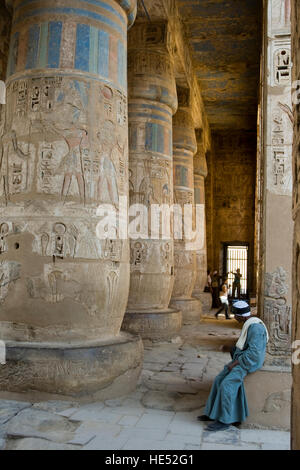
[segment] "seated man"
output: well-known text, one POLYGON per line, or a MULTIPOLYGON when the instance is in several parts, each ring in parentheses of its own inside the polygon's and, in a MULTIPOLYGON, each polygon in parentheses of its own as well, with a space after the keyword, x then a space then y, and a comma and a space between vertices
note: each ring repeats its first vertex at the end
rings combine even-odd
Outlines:
POLYGON ((238 301, 232 308, 235 318, 239 323, 243 323, 242 331, 238 341, 232 353, 232 360, 216 378, 214 382, 205 408, 204 415, 197 418, 201 421, 214 421, 205 429, 209 431, 219 431, 227 429, 232 424, 239 424, 247 418, 248 414, 248 409, 246 396, 243 381, 247 374, 255 372, 263 366, 269 336, 265 325, 260 319, 252 315, 249 305, 243 301, 238 301))

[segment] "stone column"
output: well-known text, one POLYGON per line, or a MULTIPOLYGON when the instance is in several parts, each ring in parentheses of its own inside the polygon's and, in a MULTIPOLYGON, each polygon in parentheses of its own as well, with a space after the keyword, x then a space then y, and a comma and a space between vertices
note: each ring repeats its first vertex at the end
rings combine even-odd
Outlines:
POLYGON ((196 280, 194 288, 193 295, 201 300, 207 280, 207 254, 206 233, 205 200, 205 179, 208 174, 206 156, 201 139, 201 133, 196 132, 197 137, 198 149, 194 159, 194 197, 195 205, 200 205, 204 207, 203 214, 203 225, 199 228, 203 230, 203 245, 196 250, 197 270, 196 280))
POLYGON ((2 135, 2 131, 4 124, 4 113, 5 91, 5 86, 4 82, 6 77, 6 73, 8 60, 9 48, 10 33, 11 27, 11 17, 9 13, 4 4, 1 3, 0 6, 0 136, 2 135))
MULTIPOLYGON (((191 113, 191 105, 190 90, 185 88, 178 87, 178 102, 179 108, 173 119, 173 148, 174 182, 174 203, 180 205, 184 215, 184 206, 189 204, 194 206, 194 166, 193 159, 197 149, 196 135, 193 121, 191 113)), ((182 310, 183 320, 194 320, 200 319, 201 311, 201 302, 197 299, 192 297, 197 275, 196 251, 190 247, 183 230, 183 240, 175 239, 175 281, 170 306, 182 310)))
MULTIPOLYGON (((131 332, 138 332, 143 338, 154 339, 170 338, 181 329, 181 312, 168 308, 174 283, 174 250, 170 219, 168 223, 169 232, 162 238, 162 233, 155 235, 151 229, 151 214, 155 218, 154 205, 170 209, 173 203, 172 116, 177 108, 177 96, 169 28, 167 22, 148 22, 135 25, 129 33, 129 131, 130 205, 142 204, 148 212, 145 222, 145 235, 131 240, 131 272, 129 300, 123 328, 131 332)), ((158 224, 161 232, 162 220, 158 224)))
POLYGON ((1 3, 0 6, 0 80, 4 81, 6 77, 6 73, 8 58, 9 43, 11 23, 11 18, 9 13, 4 4, 1 3))
POLYGON ((300 30, 299 26, 300 18, 300 3, 296 0, 292 0, 292 46, 293 56, 292 60, 293 64, 293 83, 294 132, 293 155, 294 178, 293 193, 293 217, 295 222, 294 227, 293 267, 293 305, 292 327, 293 366, 292 408, 291 419, 291 444, 292 450, 300 450, 300 424, 299 420, 300 410, 300 98, 299 94, 300 76, 300 30))
POLYGON ((110 204, 109 213, 118 212, 120 198, 128 196, 127 55, 127 28, 134 20, 136 5, 134 0, 124 1, 106 0, 94 2, 67 0, 20 1, 10 0, 9 4, 14 10, 7 79, 7 103, 1 150, 0 248, 2 281, 0 291, 0 338, 7 343, 7 365, 0 368, 0 389, 17 392, 37 391, 78 397, 86 395, 100 399, 124 393, 134 388, 140 371, 143 354, 141 340, 120 332, 129 292, 129 242, 118 237, 118 223, 110 230, 110 237, 103 240, 99 233, 99 218, 95 212, 100 204, 110 204))
POLYGON ((267 5, 265 27, 265 45, 263 71, 264 80, 263 93, 262 120, 261 124, 263 188, 261 193, 263 203, 261 220, 262 228, 261 234, 262 272, 261 278, 263 283, 258 312, 266 324, 270 334, 270 341, 268 345, 269 360, 273 363, 284 362, 290 362, 290 336, 292 292, 292 244, 293 224, 291 215, 292 207, 292 158, 293 122, 291 96, 291 61, 290 20, 283 13, 287 8, 280 9, 277 0, 268 0, 267 5))

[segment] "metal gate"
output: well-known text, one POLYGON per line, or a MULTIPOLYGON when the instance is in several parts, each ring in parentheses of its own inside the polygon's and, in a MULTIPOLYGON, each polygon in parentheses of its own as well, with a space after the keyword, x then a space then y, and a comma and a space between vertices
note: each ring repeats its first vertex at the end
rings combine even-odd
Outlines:
POLYGON ((228 282, 230 286, 231 286, 229 290, 229 294, 232 295, 232 288, 234 280, 234 274, 238 268, 242 276, 241 281, 241 295, 247 295, 247 291, 248 261, 248 246, 227 246, 226 255, 226 271, 228 274, 228 282))

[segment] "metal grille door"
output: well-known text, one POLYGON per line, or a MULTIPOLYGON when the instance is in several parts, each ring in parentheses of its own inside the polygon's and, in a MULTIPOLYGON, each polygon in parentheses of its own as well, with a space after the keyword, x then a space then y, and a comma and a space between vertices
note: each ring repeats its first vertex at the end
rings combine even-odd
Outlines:
POLYGON ((236 272, 237 269, 239 269, 242 276, 241 281, 241 294, 243 295, 247 293, 247 276, 248 254, 248 246, 227 246, 227 269, 229 285, 231 286, 229 290, 229 294, 232 295, 232 288, 234 280, 234 276, 232 273, 236 272))

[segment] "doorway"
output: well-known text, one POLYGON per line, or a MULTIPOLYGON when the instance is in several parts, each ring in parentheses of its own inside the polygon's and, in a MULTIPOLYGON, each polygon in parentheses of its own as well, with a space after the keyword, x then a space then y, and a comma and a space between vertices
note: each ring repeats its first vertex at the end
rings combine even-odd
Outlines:
POLYGON ((245 298, 248 297, 248 270, 249 248, 249 244, 224 244, 224 265, 223 272, 228 274, 229 291, 229 295, 232 296, 233 285, 234 279, 234 274, 238 268, 242 276, 241 281, 241 298, 245 298))

